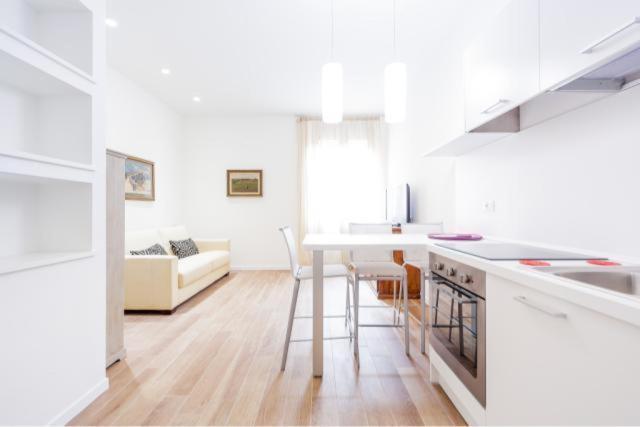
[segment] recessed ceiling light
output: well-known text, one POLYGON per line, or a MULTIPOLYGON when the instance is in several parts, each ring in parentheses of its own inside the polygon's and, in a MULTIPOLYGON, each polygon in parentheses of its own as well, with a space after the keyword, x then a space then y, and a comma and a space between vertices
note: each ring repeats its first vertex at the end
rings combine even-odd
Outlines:
POLYGON ((105 24, 109 27, 113 28, 117 28, 119 25, 119 24, 117 20, 111 18, 107 18, 106 20, 105 18, 105 24))
POLYGON ((169 75, 171 74, 171 70, 168 68, 162 68, 161 71, 162 74, 165 75, 169 75))
POLYGON ((195 96, 192 98, 194 102, 201 102, 201 98, 199 96, 195 96))

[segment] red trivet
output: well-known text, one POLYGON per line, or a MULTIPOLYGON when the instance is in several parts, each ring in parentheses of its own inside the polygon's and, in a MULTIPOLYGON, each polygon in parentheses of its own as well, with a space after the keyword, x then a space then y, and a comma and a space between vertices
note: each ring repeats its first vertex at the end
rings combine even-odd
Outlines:
POLYGON ((532 266, 550 266, 551 264, 549 262, 537 260, 520 260, 519 263, 523 265, 532 266))
POLYGON ((604 266, 619 266, 622 264, 613 261, 603 260, 587 260, 586 262, 593 265, 604 266))

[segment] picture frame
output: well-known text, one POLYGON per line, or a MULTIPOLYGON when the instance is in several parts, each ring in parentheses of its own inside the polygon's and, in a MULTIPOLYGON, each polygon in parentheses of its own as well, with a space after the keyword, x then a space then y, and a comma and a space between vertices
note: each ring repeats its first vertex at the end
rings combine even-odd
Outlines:
POLYGON ((155 201, 155 165, 152 161, 132 156, 127 156, 125 160, 125 200, 151 201, 155 201))
POLYGON ((263 197, 263 170, 244 170, 236 169, 234 170, 227 170, 226 179, 227 197, 263 197))

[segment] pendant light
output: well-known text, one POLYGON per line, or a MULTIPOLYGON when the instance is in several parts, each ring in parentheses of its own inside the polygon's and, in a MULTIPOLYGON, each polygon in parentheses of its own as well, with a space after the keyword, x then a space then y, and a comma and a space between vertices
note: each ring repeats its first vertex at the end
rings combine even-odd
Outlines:
POLYGON ((331 36, 330 61, 322 66, 322 120, 326 123, 340 123, 343 118, 343 71, 342 64, 333 61, 334 43, 334 9, 333 0, 331 0, 331 36))
MULTIPOLYGON (((394 62, 386 65, 384 72, 384 90, 385 112, 385 121, 388 123, 399 123, 404 121, 406 116, 407 81, 406 68, 406 64, 401 62, 394 62)), ((393 55, 395 60, 397 54, 396 41, 397 37, 396 24, 396 0, 393 0, 393 55)))

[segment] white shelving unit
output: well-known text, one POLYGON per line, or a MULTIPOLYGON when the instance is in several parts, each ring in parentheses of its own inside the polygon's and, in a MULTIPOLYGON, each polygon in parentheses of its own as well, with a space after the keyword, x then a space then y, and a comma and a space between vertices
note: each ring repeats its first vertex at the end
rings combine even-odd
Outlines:
POLYGON ((0 52, 0 137, 3 151, 28 153, 63 160, 91 165, 92 159, 91 133, 92 129, 92 96, 5 52, 0 52))
POLYGON ((0 216, 3 243, 0 247, 0 273, 21 270, 29 266, 44 265, 77 255, 83 256, 92 251, 92 182, 79 182, 5 173, 0 173, 0 198, 2 205, 0 216))
POLYGON ((4 33, 38 50, 46 56, 50 56, 63 63, 79 70, 83 73, 90 76, 93 70, 93 14, 80 0, 1 0, 0 5, 0 27, 4 33))
POLYGON ((11 363, 0 363, 0 387, 3 397, 0 424, 17 425, 65 425, 109 387, 100 355, 104 354, 106 274, 105 101, 106 46, 105 0, 0 0, 0 290, 6 298, 4 318, 20 320, 1 322, 0 331, 11 363), (59 381, 62 374, 83 380, 59 381), (47 313, 42 315, 28 315, 24 313, 47 313))
POLYGON ((81 0, 0 0, 0 241, 0 275, 93 256, 93 213, 96 172, 94 165, 94 98, 95 92, 93 42, 94 16, 81 0))

